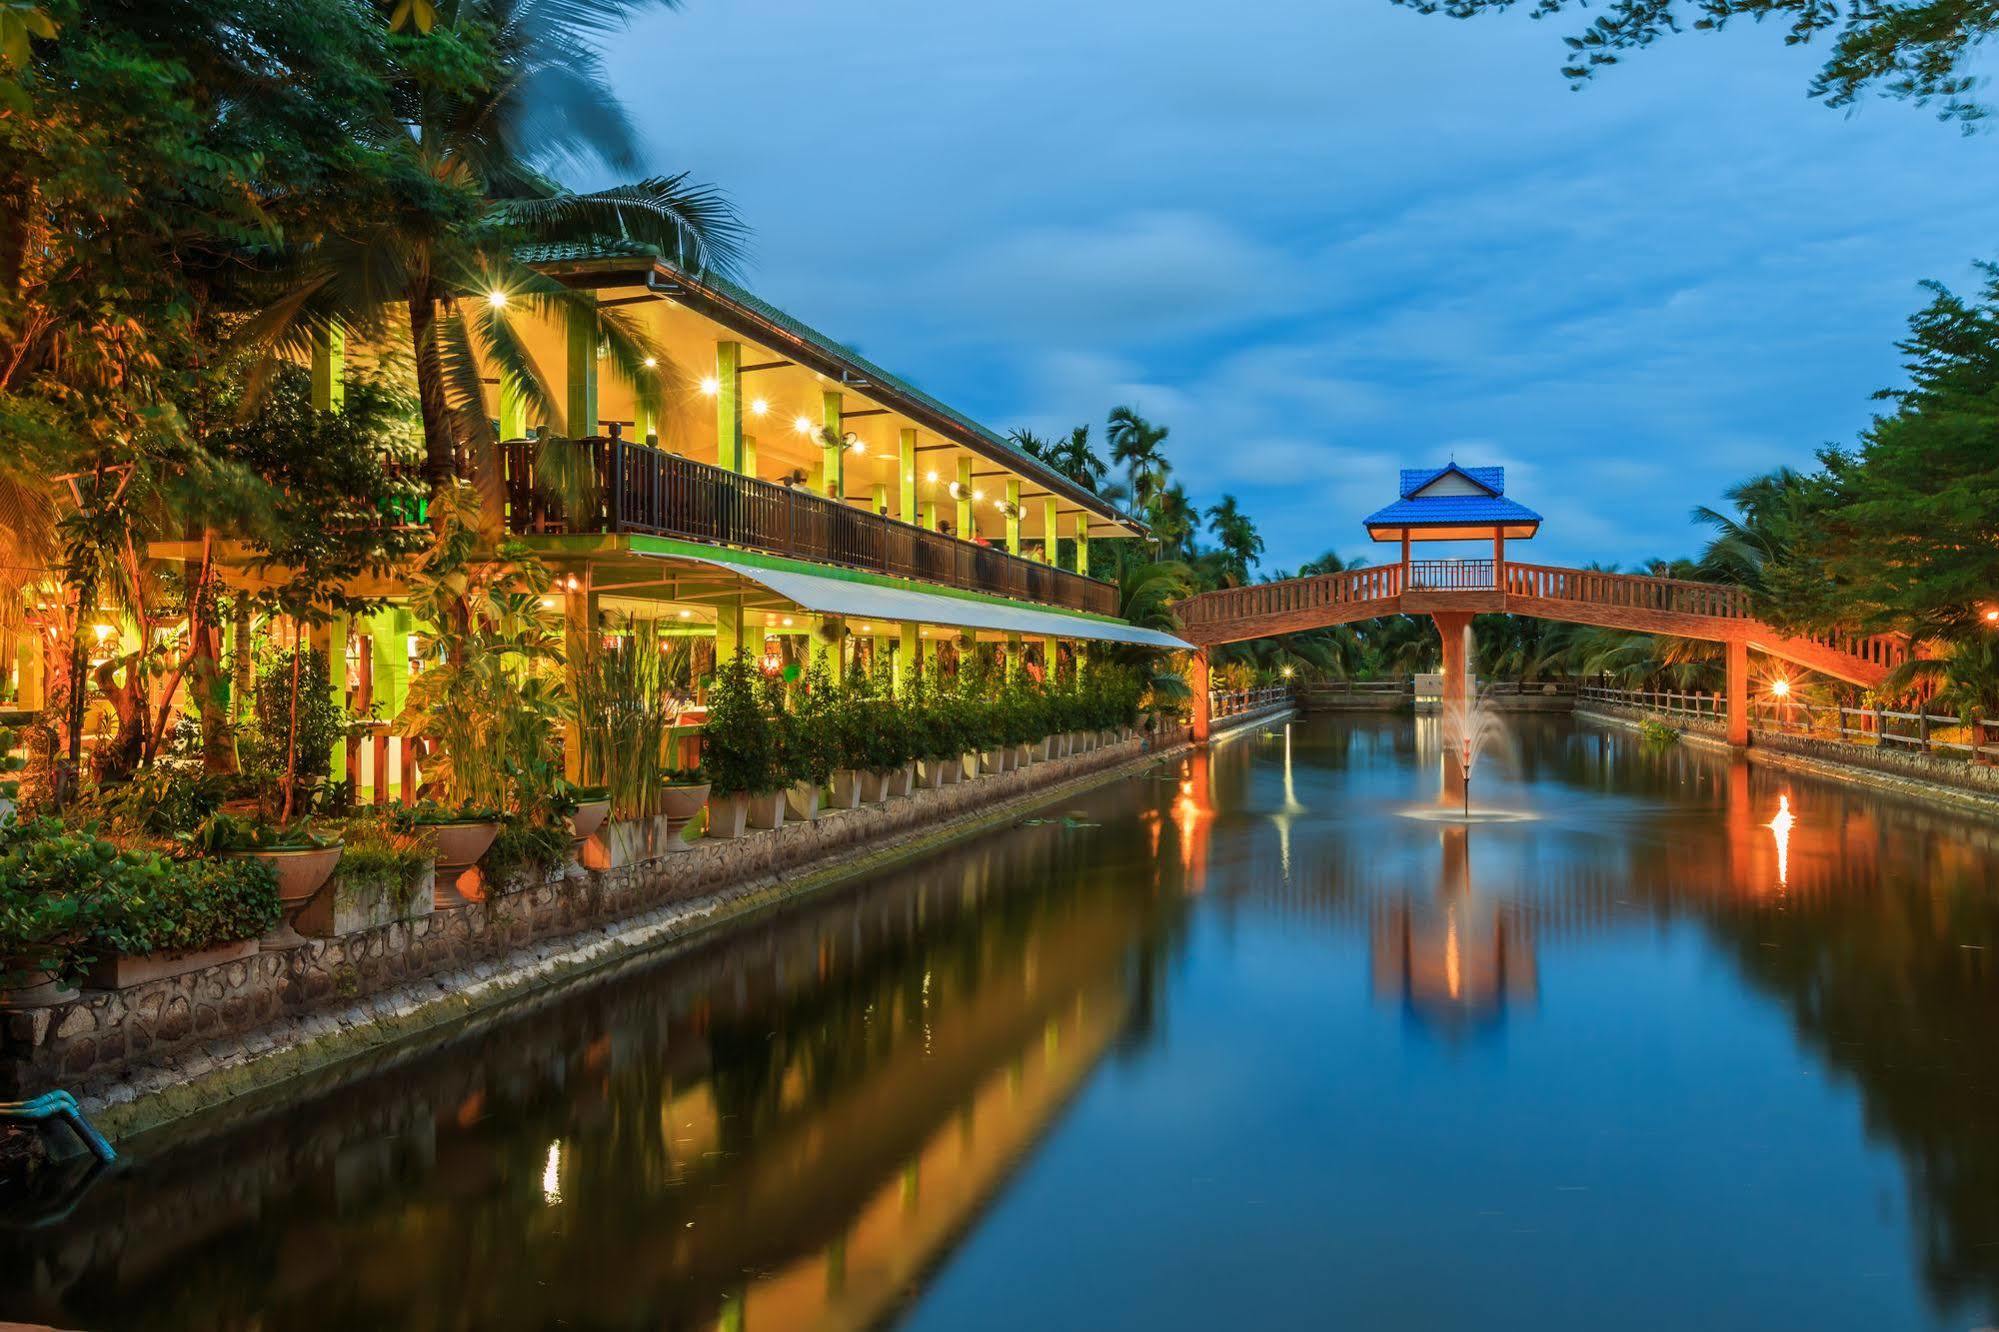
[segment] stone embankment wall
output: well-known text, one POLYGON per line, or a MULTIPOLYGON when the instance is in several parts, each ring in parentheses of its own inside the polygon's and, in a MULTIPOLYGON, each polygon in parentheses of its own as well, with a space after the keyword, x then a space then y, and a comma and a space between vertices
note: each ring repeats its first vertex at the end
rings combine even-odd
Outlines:
MULTIPOLYGON (((1757 731, 1745 753, 1750 762, 1864 784, 1932 802, 1938 801, 1999 813, 1999 767, 1973 764, 1898 747, 1880 747, 1757 731)), ((1725 727, 1720 721, 1589 701, 1576 709, 1577 717, 1630 724, 1655 719, 1696 741, 1726 747, 1725 727)))
MULTIPOLYGON (((77 999, 48 1007, 0 1013, 0 1096, 16 1097, 66 1085, 112 1133, 127 1134, 462 1018, 477 1011, 714 925, 937 848, 1104 781, 1135 764, 1173 756, 1187 747, 1183 726, 1076 755, 904 796, 733 840, 701 840, 674 854, 607 871, 571 866, 557 875, 492 884, 485 902, 249 957, 119 990, 84 990, 77 999)), ((1229 729, 1255 724, 1287 709, 1229 719, 1229 729)))

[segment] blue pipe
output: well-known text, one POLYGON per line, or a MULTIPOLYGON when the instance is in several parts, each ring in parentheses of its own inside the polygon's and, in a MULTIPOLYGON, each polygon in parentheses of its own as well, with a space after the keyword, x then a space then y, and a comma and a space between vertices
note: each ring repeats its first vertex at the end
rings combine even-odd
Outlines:
POLYGON ((65 1090, 55 1090, 27 1101, 13 1102, 0 1102, 0 1118, 33 1122, 43 1122, 53 1119, 66 1123, 97 1159, 107 1164, 116 1160, 116 1152, 84 1116, 73 1096, 65 1090))

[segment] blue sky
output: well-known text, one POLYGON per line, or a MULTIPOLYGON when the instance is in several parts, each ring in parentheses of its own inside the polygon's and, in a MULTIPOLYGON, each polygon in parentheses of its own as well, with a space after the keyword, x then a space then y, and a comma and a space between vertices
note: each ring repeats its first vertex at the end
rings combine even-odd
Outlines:
POLYGON ((1521 557, 1563 563, 1692 552, 1701 538, 1686 514, 1739 478, 1850 438, 1870 415, 1869 393, 1900 378, 1894 343, 1926 277, 1968 287, 1973 259, 1999 256, 1994 136, 1963 136, 1917 107, 1877 100, 1846 116, 1805 98, 1817 49, 1785 49, 1776 27, 1672 38, 1574 93, 1556 72, 1573 19, 1423 17, 1380 0, 1271 0, 1250 9, 1177 0, 937 5, 933 0, 689 0, 683 13, 647 16, 609 56, 614 81, 646 134, 654 170, 688 170, 727 189, 756 231, 749 281, 762 294, 996 427, 1062 431, 1124 402, 1169 425, 1176 474, 1203 504, 1233 491, 1267 536, 1267 567, 1294 566, 1328 548, 1372 556, 1358 519, 1393 496, 1395 468, 1446 459, 1507 466, 1510 492, 1547 516, 1543 535, 1521 557))

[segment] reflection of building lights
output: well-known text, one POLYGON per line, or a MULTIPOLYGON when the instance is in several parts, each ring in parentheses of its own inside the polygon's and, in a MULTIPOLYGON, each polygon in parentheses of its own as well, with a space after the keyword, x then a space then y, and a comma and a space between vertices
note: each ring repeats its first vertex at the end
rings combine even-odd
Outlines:
POLYGON ((553 1206, 562 1203, 560 1183, 561 1145, 559 1141, 551 1141, 547 1150, 541 1184, 545 1205, 553 1206))
POLYGON ((1191 795, 1193 788, 1192 780, 1183 780, 1180 784, 1180 791, 1182 795, 1191 795))
POLYGON ((1788 883, 1788 851, 1790 836, 1795 820, 1787 795, 1780 795, 1779 810, 1767 826, 1772 832, 1777 847, 1779 884, 1786 887, 1788 883))
POLYGON ((1458 999, 1462 992, 1462 961, 1456 913, 1454 908, 1447 912, 1445 948, 1445 972, 1447 992, 1450 998, 1458 999))

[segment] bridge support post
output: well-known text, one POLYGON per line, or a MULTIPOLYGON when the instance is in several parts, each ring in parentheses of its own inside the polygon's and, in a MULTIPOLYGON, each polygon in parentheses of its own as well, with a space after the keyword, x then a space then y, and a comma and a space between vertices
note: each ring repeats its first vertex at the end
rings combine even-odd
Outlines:
POLYGON ((1748 645, 1738 640, 1725 643, 1727 688, 1727 742, 1734 747, 1746 747, 1749 741, 1749 725, 1748 702, 1749 688, 1748 645))
POLYGON ((1471 713, 1471 676, 1466 642, 1473 616, 1466 612, 1446 612, 1431 615, 1441 638, 1443 685, 1439 730, 1441 739, 1442 797, 1445 804, 1461 804, 1465 795, 1465 779, 1461 761, 1463 743, 1468 738, 1471 713))
POLYGON ((1211 735, 1210 660, 1207 649, 1200 649, 1193 655, 1190 673, 1190 687, 1192 694, 1192 738, 1195 743, 1206 743, 1211 735))

